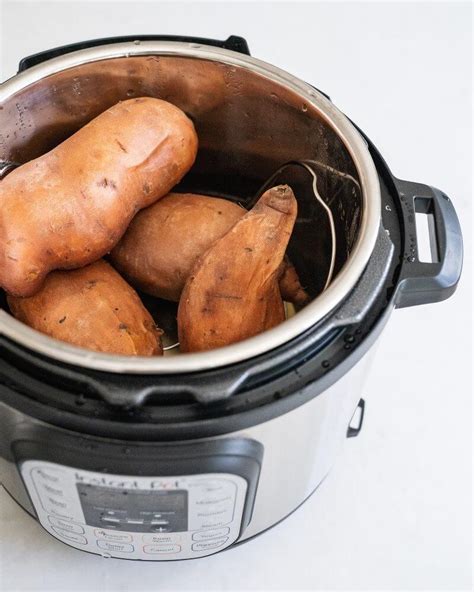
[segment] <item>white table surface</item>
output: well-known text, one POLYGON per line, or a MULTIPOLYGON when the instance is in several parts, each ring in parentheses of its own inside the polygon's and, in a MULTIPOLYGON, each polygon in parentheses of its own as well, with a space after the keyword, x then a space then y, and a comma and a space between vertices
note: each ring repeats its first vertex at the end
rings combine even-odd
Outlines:
POLYGON ((471 556, 471 265, 472 150, 471 145, 471 6, 451 3, 415 4, 355 3, 170 3, 2 2, 2 80, 12 75, 21 56, 70 42, 110 35, 144 33, 190 34, 220 38, 236 33, 246 37, 255 56, 277 65, 319 87, 369 135, 399 177, 437 185, 453 198, 464 229, 467 253, 463 281, 455 297, 445 303, 395 311, 381 341, 373 370, 366 385, 367 414, 361 436, 348 442, 336 466, 317 494, 292 516, 267 533, 238 548, 199 561, 145 564, 101 558, 80 553, 45 535, 39 525, 21 511, 4 492, 0 492, 0 587, 2 591, 39 590, 114 590, 432 590, 469 589, 471 556))

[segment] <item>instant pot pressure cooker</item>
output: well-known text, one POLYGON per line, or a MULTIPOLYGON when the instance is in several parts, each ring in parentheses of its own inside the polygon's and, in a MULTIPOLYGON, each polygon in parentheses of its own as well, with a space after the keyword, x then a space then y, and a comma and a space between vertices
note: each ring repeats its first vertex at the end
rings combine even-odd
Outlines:
POLYGON ((454 292, 462 268, 462 237, 452 202, 442 191, 426 185, 396 179, 368 138, 334 106, 324 93, 281 70, 251 57, 245 40, 234 36, 225 41, 176 37, 150 36, 93 41, 59 48, 23 59, 18 74, 0 86, 0 158, 3 173, 48 151, 114 103, 133 96, 155 96, 176 104, 194 120, 200 144, 197 162, 180 187, 249 204, 269 179, 290 183, 298 199, 298 217, 288 253, 313 301, 279 326, 253 338, 215 351, 150 358, 114 356, 87 351, 42 335, 11 317, 3 299, 0 312, 0 474, 5 490, 55 538, 75 548, 108 557, 145 560, 173 560, 205 557, 262 533, 293 512, 324 480, 343 442, 359 433, 364 415, 362 387, 372 347, 394 308, 442 301, 454 292), (431 221, 431 261, 419 261, 415 215, 426 214, 431 221))

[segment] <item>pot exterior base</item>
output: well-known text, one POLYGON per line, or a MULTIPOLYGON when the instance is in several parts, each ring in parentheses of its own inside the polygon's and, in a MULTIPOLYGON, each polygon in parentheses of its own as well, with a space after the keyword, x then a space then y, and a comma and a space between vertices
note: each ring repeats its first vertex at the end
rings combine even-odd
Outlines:
MULTIPOLYGON (((361 396, 362 384, 372 355, 366 355, 351 370, 324 392, 298 407, 272 420, 217 438, 195 440, 189 443, 195 449, 201 446, 214 448, 218 457, 231 444, 237 442, 247 444, 251 443, 264 453, 254 462, 260 464, 260 473, 255 473, 256 490, 246 502, 245 516, 237 542, 243 542, 272 527, 290 514, 307 499, 323 480, 333 465, 348 434, 348 428, 361 396)), ((36 510, 31 501, 32 483, 29 483, 29 495, 25 486, 27 479, 24 470, 22 477, 14 458, 0 458, 0 477, 2 483, 13 499, 29 513, 44 521, 36 510)), ((0 406, 0 417, 7 430, 12 432, 10 442, 15 442, 15 427, 28 421, 35 421, 6 406, 0 406)), ((105 472, 112 477, 117 475, 137 481, 141 478, 126 465, 120 468, 120 456, 125 442, 120 442, 117 446, 114 462, 105 472)), ((49 462, 61 466, 66 472, 83 471, 88 467, 81 467, 81 448, 79 444, 76 453, 77 462, 63 459, 58 451, 58 458, 47 458, 49 462)), ((174 555, 167 557, 135 557, 148 560, 174 560, 188 557, 174 555)), ((22 457, 23 466, 37 462, 48 463, 33 457, 26 459, 22 457)), ((206 555, 224 550, 208 546, 206 555)), ((46 530, 55 537, 55 530, 51 527, 46 530)), ((150 448, 148 454, 153 456, 153 444, 149 443, 150 448)), ((158 471, 152 476, 159 479, 163 476, 158 471)), ((56 432, 57 428, 45 426, 50 432, 56 432)), ((197 475, 207 472, 196 467, 197 475)), ((207 546, 204 540, 198 542, 203 546, 207 546)), ((160 457, 157 451, 154 463, 160 457)), ((176 449, 184 444, 177 442, 176 449)), ((305 388, 310 389, 314 386, 310 384, 305 388)), ((126 559, 122 552, 119 557, 126 559)), ((19 448, 13 444, 12 449, 19 448)))

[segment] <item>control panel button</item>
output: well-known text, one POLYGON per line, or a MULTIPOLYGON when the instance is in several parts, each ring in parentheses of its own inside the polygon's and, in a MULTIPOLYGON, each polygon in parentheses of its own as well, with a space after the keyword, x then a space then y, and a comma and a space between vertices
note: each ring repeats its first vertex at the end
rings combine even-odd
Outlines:
POLYGON ((230 495, 226 495, 222 496, 218 496, 208 497, 201 499, 195 501, 196 505, 203 506, 227 503, 232 504, 234 500, 234 496, 230 495))
POLYGON ((195 514, 199 517, 206 517, 204 518, 222 516, 229 513, 229 508, 225 507, 221 509, 216 509, 212 508, 207 510, 201 511, 199 511, 195 514))
POLYGON ((71 532, 82 534, 85 532, 82 526, 73 523, 63 519, 50 515, 47 520, 54 526, 56 526, 64 530, 71 532))
POLYGON ((231 494, 235 492, 235 488, 232 483, 228 483, 224 481, 207 481, 203 482, 199 482, 192 485, 203 493, 208 493, 231 494))
POLYGON ((181 550, 181 546, 174 544, 158 544, 154 545, 144 545, 143 549, 144 553, 149 554, 170 554, 179 553, 181 550))
POLYGON ((53 526, 52 530, 62 538, 72 541, 79 544, 87 544, 87 539, 83 536, 79 534, 73 532, 67 531, 57 527, 53 526))
POLYGON ((112 552, 126 552, 126 553, 134 551, 134 546, 130 544, 122 543, 117 543, 104 540, 97 540, 97 546, 102 549, 112 552))
POLYGON ((73 504, 68 502, 64 500, 58 500, 51 497, 46 498, 41 500, 44 508, 48 514, 57 516, 68 519, 74 519, 75 509, 73 504))
POLYGON ((224 485, 210 485, 203 487, 202 490, 207 493, 211 493, 222 492, 226 489, 224 485))
POLYGON ((196 529, 200 529, 218 527, 228 524, 232 521, 233 508, 225 508, 217 510, 213 508, 205 511, 197 511, 195 515, 196 519, 196 529))
POLYGON ((42 487, 43 491, 48 494, 58 497, 64 497, 64 491, 56 487, 54 487, 43 482, 42 487))
POLYGON ((51 497, 46 497, 46 502, 50 504, 54 507, 58 509, 67 509, 68 505, 69 504, 65 501, 56 499, 57 498, 51 497))
POLYGON ((130 534, 111 531, 109 531, 102 529, 95 529, 94 532, 95 536, 99 539, 114 542, 132 542, 133 538, 130 534))
POLYGON ((193 534, 192 538, 196 541, 206 541, 211 539, 215 539, 229 534, 230 530, 228 527, 222 527, 224 528, 213 529, 202 531, 197 532, 193 534))
POLYGON ((54 508, 45 508, 46 511, 51 515, 53 515, 64 520, 74 520, 78 518, 76 518, 68 513, 68 512, 59 511, 54 508))
POLYGON ((201 519, 198 528, 201 529, 219 528, 222 527, 231 522, 231 520, 223 520, 216 518, 212 518, 214 519, 201 519))
POLYGON ((177 534, 144 534, 142 538, 144 543, 155 544, 173 544, 181 542, 181 536, 177 534))
POLYGON ((58 483, 60 479, 60 475, 56 473, 45 470, 41 468, 33 469, 32 474, 37 480, 53 483, 58 483))
POLYGON ((192 546, 192 550, 196 552, 209 550, 218 548, 224 545, 228 541, 228 537, 226 537, 221 539, 210 541, 194 543, 192 546))

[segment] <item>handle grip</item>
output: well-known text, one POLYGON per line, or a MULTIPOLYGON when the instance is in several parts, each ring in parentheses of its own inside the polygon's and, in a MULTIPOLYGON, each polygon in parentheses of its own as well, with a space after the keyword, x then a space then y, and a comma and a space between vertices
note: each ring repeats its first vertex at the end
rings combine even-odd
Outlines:
POLYGON ((350 422, 346 434, 347 438, 357 437, 361 431, 364 419, 365 409, 365 401, 362 397, 358 403, 350 422), (351 425, 352 421, 358 410, 359 410, 359 414, 357 426, 355 427, 351 425))
POLYGON ((448 298, 455 292, 461 274, 463 258, 463 244, 460 224, 451 200, 440 190, 426 185, 405 181, 395 180, 403 208, 403 213, 406 231, 404 259, 395 301, 397 308, 439 302, 448 298), (432 252, 437 252, 437 261, 429 262, 420 262, 415 220, 416 213, 432 214, 434 226, 430 239, 432 252))
POLYGON ((241 53, 246 55, 250 55, 249 48, 247 42, 244 38, 238 36, 232 35, 225 40, 219 40, 188 36, 162 35, 137 35, 135 36, 122 36, 102 38, 70 44, 37 53, 22 59, 19 65, 19 72, 22 72, 30 68, 48 60, 69 53, 97 46, 127 42, 142 41, 171 41, 189 43, 195 43, 217 47, 241 53))

